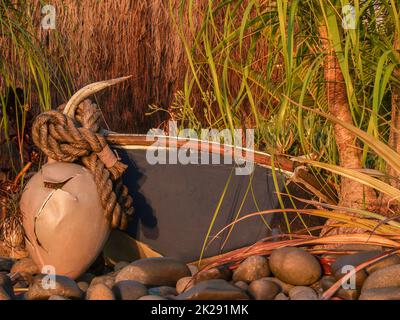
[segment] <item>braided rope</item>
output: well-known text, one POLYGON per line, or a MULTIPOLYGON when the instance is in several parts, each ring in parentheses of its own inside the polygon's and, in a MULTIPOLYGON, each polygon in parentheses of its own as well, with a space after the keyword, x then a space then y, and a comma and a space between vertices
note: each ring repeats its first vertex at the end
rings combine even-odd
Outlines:
POLYGON ((105 150, 109 149, 108 145, 103 135, 99 133, 100 125, 100 113, 96 105, 92 104, 90 100, 86 100, 79 104, 76 113, 75 120, 62 113, 63 106, 60 106, 59 111, 54 110, 45 112, 39 115, 35 120, 32 127, 32 135, 34 143, 50 158, 57 161, 72 162, 80 161, 84 166, 92 172, 106 217, 112 228, 126 229, 128 221, 128 217, 133 214, 132 199, 129 195, 127 187, 121 182, 121 176, 128 167, 116 159, 110 164, 101 157, 105 150))

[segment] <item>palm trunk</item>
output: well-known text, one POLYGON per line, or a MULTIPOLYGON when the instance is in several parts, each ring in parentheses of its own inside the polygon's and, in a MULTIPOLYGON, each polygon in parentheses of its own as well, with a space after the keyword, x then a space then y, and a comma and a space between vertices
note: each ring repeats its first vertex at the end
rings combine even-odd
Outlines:
MULTIPOLYGON (((348 102, 346 87, 340 67, 339 62, 328 36, 327 26, 323 25, 319 27, 319 31, 323 49, 326 54, 324 62, 324 77, 326 84, 326 93, 328 102, 329 112, 337 118, 349 124, 353 124, 352 116, 348 102)), ((334 134, 339 156, 340 165, 345 168, 353 169, 357 169, 361 168, 361 161, 362 153, 360 148, 357 144, 355 135, 345 128, 338 124, 334 124, 334 134)), ((339 206, 357 208, 365 208, 376 202, 376 195, 374 190, 348 178, 341 178, 340 191, 339 206)), ((329 219, 321 233, 322 235, 331 234, 353 233, 361 230, 352 228, 343 228, 331 229, 330 225, 338 222, 329 219)))

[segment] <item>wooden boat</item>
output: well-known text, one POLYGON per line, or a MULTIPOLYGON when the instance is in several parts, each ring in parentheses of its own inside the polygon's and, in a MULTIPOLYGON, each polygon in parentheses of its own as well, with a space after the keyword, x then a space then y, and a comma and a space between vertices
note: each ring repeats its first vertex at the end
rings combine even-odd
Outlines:
MULTIPOLYGON (((127 164, 128 168, 124 175, 124 182, 127 186, 134 201, 135 214, 126 231, 130 235, 164 256, 171 256, 188 262, 197 260, 201 254, 204 242, 208 235, 208 240, 226 225, 247 214, 259 211, 280 208, 277 191, 283 194, 285 208, 294 208, 286 195, 288 191, 298 197, 309 198, 310 194, 295 184, 290 182, 285 189, 286 179, 293 175, 295 163, 285 158, 276 160, 274 164, 277 181, 277 190, 274 184, 271 157, 265 153, 242 149, 240 151, 247 160, 255 162, 254 172, 250 175, 232 175, 235 164, 150 164, 145 157, 154 143, 145 135, 130 135, 109 133, 106 138, 119 155, 123 163, 127 164), (208 232, 212 222, 212 229, 208 232)), ((238 223, 228 236, 228 230, 209 246, 205 248, 204 257, 212 256, 251 244, 270 235, 286 232, 286 226, 281 212, 244 220, 238 223)), ((206 152, 210 156, 223 153, 225 146, 219 144, 191 139, 173 139, 178 148, 184 146, 204 150, 198 153, 199 158, 206 152)), ((171 148, 173 138, 162 136, 156 139, 164 139, 166 152, 171 148)), ((296 220, 292 227, 299 229, 304 227, 296 220)), ((303 203, 295 201, 297 207, 304 207, 303 203)), ((316 225, 315 220, 311 224, 316 225)))

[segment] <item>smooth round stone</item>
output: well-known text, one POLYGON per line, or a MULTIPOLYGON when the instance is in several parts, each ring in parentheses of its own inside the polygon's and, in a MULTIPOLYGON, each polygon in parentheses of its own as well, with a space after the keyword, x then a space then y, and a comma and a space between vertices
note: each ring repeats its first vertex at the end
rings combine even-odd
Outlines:
POLYGON ((275 300, 289 300, 289 297, 285 294, 281 292, 282 293, 278 293, 274 299, 275 300))
MULTIPOLYGON (((346 255, 337 257, 335 261, 331 265, 331 272, 337 280, 347 273, 350 267, 354 268, 363 263, 382 254, 382 250, 376 250, 372 251, 364 251, 354 254, 350 255, 346 255)), ((366 270, 362 269, 356 273, 356 280, 357 288, 361 287, 367 276, 366 270)), ((379 265, 377 268, 379 269, 379 265)))
POLYGON ((233 284, 238 287, 244 291, 247 291, 249 287, 248 283, 243 281, 238 281, 233 284))
POLYGON ((225 266, 219 266, 221 267, 216 267, 206 270, 200 271, 193 276, 194 278, 195 283, 197 283, 208 280, 217 279, 222 279, 228 281, 231 279, 232 275, 232 271, 227 268, 229 267, 225 266))
POLYGON ((158 287, 154 287, 149 289, 148 291, 149 295, 155 295, 165 297, 170 296, 174 296, 178 294, 176 288, 174 287, 164 286, 160 286, 158 287))
POLYGON ((177 300, 239 300, 248 299, 248 295, 244 291, 222 279, 213 279, 200 282, 188 290, 181 294, 176 297, 177 300))
POLYGON ((48 300, 70 300, 70 299, 57 295, 54 295, 50 296, 48 300))
MULTIPOLYGON (((367 279, 368 275, 365 271, 366 270, 359 270, 355 275, 355 288, 350 288, 353 289, 360 289, 365 281, 367 279)), ((334 275, 336 281, 337 280, 341 279, 345 274, 346 276, 347 272, 343 274, 341 269, 340 268, 339 271, 338 269, 334 275)), ((345 283, 347 283, 350 285, 352 285, 351 281, 349 280, 345 283)))
POLYGON ((395 254, 377 262, 371 265, 366 267, 365 269, 368 274, 371 274, 376 271, 392 265, 400 264, 400 256, 396 254, 395 254))
POLYGON ((188 276, 190 277, 184 277, 178 280, 176 286, 176 290, 178 294, 179 294, 189 289, 194 286, 194 282, 192 277, 188 276))
POLYGON ((370 275, 368 277, 363 284, 361 292, 363 293, 366 290, 378 288, 393 287, 400 287, 400 264, 397 264, 380 269, 374 272, 370 275))
POLYGON ((305 285, 310 285, 318 280, 321 276, 321 265, 315 257, 302 249, 291 247, 286 247, 284 248, 277 249, 272 252, 269 261, 270 269, 275 276, 284 282, 294 285, 300 286, 305 285))
POLYGON ((318 300, 318 298, 317 294, 312 288, 304 286, 296 286, 289 291, 289 296, 291 300, 318 300))
POLYGON ((277 278, 273 277, 267 277, 263 278, 263 279, 271 281, 277 284, 280 288, 283 293, 287 295, 289 292, 294 286, 290 284, 284 282, 277 278))
POLYGON ((23 274, 25 273, 31 275, 36 275, 40 273, 40 271, 38 267, 31 258, 24 258, 14 263, 12 267, 10 272, 13 273, 18 273, 23 274))
POLYGON ((90 283, 90 285, 103 284, 107 286, 107 287, 111 289, 116 281, 115 276, 112 274, 108 274, 102 276, 94 277, 90 283))
POLYGON ((129 265, 129 262, 125 261, 122 261, 118 262, 116 265, 115 263, 114 270, 115 271, 117 272, 123 269, 125 267, 129 265))
POLYGON ((0 257, 0 272, 10 272, 11 269, 14 263, 15 262, 11 259, 0 257))
POLYGON ((45 279, 44 283, 50 287, 48 288, 44 287, 42 282, 44 275, 37 275, 33 280, 33 282, 28 291, 26 295, 27 300, 48 300, 51 296, 56 295, 62 296, 68 298, 80 299, 82 297, 83 293, 78 286, 75 281, 65 276, 55 275, 55 285, 53 289, 51 286, 51 282, 45 279))
POLYGON ((145 285, 154 286, 171 286, 175 287, 177 281, 181 278, 191 275, 189 268, 184 263, 172 258, 156 257, 158 258, 148 258, 135 261, 125 267, 117 274, 116 279, 117 282, 125 280, 132 280, 137 281, 145 285))
POLYGON ((269 266, 268 261, 265 257, 261 256, 251 256, 247 258, 234 270, 232 279, 236 282, 239 281, 244 281, 248 283, 253 282, 251 281, 257 280, 270 275, 270 270, 269 266))
POLYGON ((148 291, 146 287, 140 283, 136 281, 130 280, 126 280, 115 283, 112 290, 116 298, 120 300, 136 300, 139 298, 143 296, 148 295, 148 291))
POLYGON ((88 290, 86 294, 86 299, 89 300, 115 300, 115 297, 112 290, 104 284, 100 283, 99 284, 91 285, 88 290))
MULTIPOLYGON (((359 290, 355 289, 346 289, 342 287, 336 291, 335 296, 339 297, 345 300, 355 300, 358 298, 359 294, 359 290)), ((325 291, 328 290, 336 281, 336 279, 332 276, 324 276, 320 279, 319 283, 324 292, 325 291)))
POLYGON ((86 282, 81 281, 77 283, 78 287, 83 291, 81 292, 87 292, 88 288, 89 288, 89 284, 86 282))
POLYGON ((248 291, 251 297, 256 300, 273 300, 277 294, 281 291, 280 287, 275 283, 274 282, 263 279, 259 279, 250 283, 248 291))
POLYGON ((377 288, 365 290, 362 293, 359 298, 359 300, 400 300, 400 287, 389 287, 385 288, 377 288))
POLYGON ((138 299, 139 300, 169 300, 163 297, 152 295, 145 295, 147 296, 143 296, 138 299))

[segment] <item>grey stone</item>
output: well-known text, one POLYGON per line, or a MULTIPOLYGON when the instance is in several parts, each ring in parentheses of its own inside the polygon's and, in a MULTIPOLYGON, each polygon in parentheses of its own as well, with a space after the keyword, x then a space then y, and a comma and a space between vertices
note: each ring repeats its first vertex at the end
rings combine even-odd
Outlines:
POLYGON ((371 274, 376 271, 392 265, 400 264, 400 256, 396 254, 391 256, 390 256, 373 264, 366 267, 365 269, 368 274, 371 274))
POLYGON ((247 291, 249 287, 249 286, 246 282, 242 281, 238 281, 233 284, 238 287, 244 291, 247 291))
MULTIPOLYGON (((358 297, 360 293, 358 289, 346 289, 342 287, 341 287, 336 291, 335 296, 339 297, 345 300, 356 300, 358 297)), ((336 279, 332 276, 326 276, 322 277, 319 283, 320 283, 321 288, 325 291, 329 289, 336 281, 336 279)))
POLYGON ((114 274, 106 274, 106 275, 95 277, 90 283, 90 285, 103 284, 107 286, 107 287, 111 289, 116 281, 115 276, 114 274))
POLYGON ((361 292, 363 293, 365 290, 378 288, 393 287, 400 287, 400 264, 396 265, 392 265, 378 270, 374 272, 370 275, 368 277, 363 284, 361 292))
POLYGON ((294 286, 290 284, 286 283, 279 279, 274 277, 266 277, 262 279, 265 279, 271 281, 275 283, 279 286, 281 290, 284 294, 288 295, 289 292, 294 286))
POLYGON ((363 290, 361 296, 360 294, 359 300, 400 300, 400 287, 387 287, 385 288, 377 288, 365 290, 363 290))
POLYGON ((154 287, 149 289, 148 291, 149 295, 153 295, 165 297, 170 296, 174 296, 178 294, 176 288, 167 286, 161 286, 157 287, 154 287))
POLYGON ((236 282, 239 281, 244 281, 248 283, 262 278, 270 276, 270 271, 268 261, 265 257, 261 256, 251 256, 247 258, 234 270, 232 279, 236 282))
POLYGON ((274 299, 275 300, 289 300, 289 297, 285 294, 281 292, 282 293, 278 293, 274 299))
POLYGON ((50 296, 48 300, 70 300, 70 299, 57 295, 54 295, 50 296))
POLYGON ((291 300, 318 300, 318 298, 317 294, 312 288, 304 286, 296 286, 289 291, 289 296, 291 300))
POLYGON ((248 295, 244 291, 222 279, 214 279, 200 282, 188 290, 181 294, 176 297, 177 300, 227 300, 248 299, 248 295))
POLYGON ((181 278, 187 276, 191 276, 190 271, 185 264, 175 259, 171 258, 158 257, 156 258, 148 258, 135 261, 125 267, 117 274, 116 279, 117 282, 124 280, 135 280, 145 285, 158 286, 175 286, 177 281, 181 278))
POLYGON ((269 261, 270 268, 272 272, 276 277, 284 282, 294 285, 300 286, 305 285, 309 285, 317 281, 321 276, 321 266, 318 260, 312 255, 302 249, 291 247, 286 247, 274 250, 271 254, 269 261))
POLYGON ((256 300, 273 300, 277 294, 281 291, 280 287, 275 283, 271 281, 263 279, 259 279, 250 283, 248 291, 251 297, 256 300))
POLYGON ((86 294, 86 299, 89 300, 115 300, 115 297, 112 290, 109 287, 102 283, 97 283, 99 284, 91 284, 86 294))
POLYGON ((208 280, 217 279, 222 279, 228 281, 231 279, 232 275, 232 271, 227 268, 227 266, 219 266, 221 267, 216 267, 205 270, 200 271, 193 276, 195 284, 196 283, 197 283, 208 280))
POLYGON ((148 295, 148 291, 146 287, 142 284, 136 281, 130 280, 124 280, 114 284, 112 291, 113 290, 115 297, 120 300, 136 300, 141 297, 147 295, 148 295))
POLYGON ((34 279, 32 284, 26 294, 26 298, 29 300, 45 300, 49 299, 52 295, 57 295, 69 298, 73 298, 78 299, 82 297, 83 293, 75 282, 71 279, 65 276, 55 276, 55 284, 54 288, 51 287, 51 283, 45 280, 45 282, 43 282, 49 286, 49 288, 44 287, 42 282, 44 275, 37 275, 34 279))
POLYGON ((147 296, 143 296, 138 299, 139 300, 169 300, 163 297, 152 295, 145 295, 147 296))

